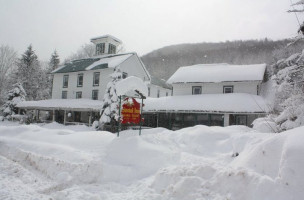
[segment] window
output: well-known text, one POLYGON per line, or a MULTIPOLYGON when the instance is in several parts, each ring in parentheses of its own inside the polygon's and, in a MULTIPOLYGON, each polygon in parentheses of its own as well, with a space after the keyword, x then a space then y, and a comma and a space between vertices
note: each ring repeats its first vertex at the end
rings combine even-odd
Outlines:
POLYGON ((123 72, 122 77, 123 79, 127 78, 128 74, 129 73, 123 72))
POLYGON ((93 77, 93 86, 99 86, 100 72, 94 72, 93 77))
POLYGON ((192 89, 192 95, 197 95, 202 93, 202 87, 200 86, 193 86, 192 89))
POLYGON ((158 88, 157 93, 157 98, 161 97, 160 96, 160 90, 158 88))
POLYGON ((78 74, 77 85, 77 87, 82 87, 83 85, 83 74, 78 74))
POLYGON ((223 93, 233 93, 233 86, 223 86, 223 93))
POLYGON ((69 75, 64 75, 63 78, 63 88, 67 88, 68 87, 68 83, 69 75))
POLYGON ((150 96, 150 91, 151 91, 150 87, 148 87, 148 96, 150 96))
POLYGON ((235 124, 238 125, 247 125, 247 116, 245 115, 236 115, 235 118, 235 124))
POLYGON ((257 85, 257 95, 259 95, 259 85, 257 85))
POLYGON ((168 96, 168 92, 166 92, 166 96, 168 96))
POLYGON ((67 99, 67 91, 62 91, 62 99, 67 99))
POLYGON ((108 54, 115 54, 116 52, 116 46, 112 44, 109 44, 108 54))
POLYGON ((76 99, 81 99, 82 97, 82 92, 76 92, 76 99))
POLYGON ((99 55, 105 53, 105 43, 100 43, 96 45, 96 55, 99 55))
POLYGON ((92 93, 92 99, 94 100, 98 100, 98 90, 93 90, 92 93))

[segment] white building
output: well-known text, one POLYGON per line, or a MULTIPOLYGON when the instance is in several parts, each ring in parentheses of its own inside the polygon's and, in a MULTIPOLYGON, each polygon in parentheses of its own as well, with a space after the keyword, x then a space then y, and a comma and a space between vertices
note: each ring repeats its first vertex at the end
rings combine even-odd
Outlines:
POLYGON ((148 99, 144 108, 146 115, 146 125, 151 126, 164 126, 171 129, 177 129, 183 127, 198 125, 198 124, 223 126, 234 125, 245 125, 250 126, 253 120, 262 115, 265 115, 269 110, 263 98, 259 96, 266 67, 266 64, 250 65, 209 64, 202 64, 198 65, 181 67, 171 76, 167 82, 173 86, 173 96, 157 99, 148 99), (161 122, 170 122, 166 124, 161 122))
POLYGON ((156 78, 150 76, 144 65, 136 53, 130 53, 116 54, 116 50, 121 43, 119 40, 109 35, 108 35, 90 39, 96 46, 96 56, 91 58, 75 60, 65 64, 51 73, 54 75, 52 93, 52 99, 74 99, 81 98, 97 100, 102 100, 107 84, 110 80, 110 74, 113 73, 115 67, 119 66, 123 74, 123 78, 130 76, 135 76, 140 78, 145 82, 150 89, 150 97, 158 97, 171 95, 171 88, 163 81, 155 81, 156 78))
POLYGON ((157 97, 168 96, 172 94, 171 87, 164 81, 151 76, 136 53, 125 53, 117 54, 117 50, 122 43, 120 40, 110 35, 105 35, 100 37, 92 38, 91 42, 95 44, 96 48, 96 56, 89 58, 74 60, 63 65, 52 72, 53 76, 52 96, 52 100, 47 100, 31 102, 24 102, 17 106, 22 109, 27 109, 36 110, 37 117, 39 117, 39 110, 48 111, 49 115, 48 119, 64 123, 71 122, 82 122, 90 124, 92 120, 97 119, 100 110, 102 106, 102 99, 103 99, 107 84, 111 81, 110 75, 114 72, 115 67, 119 67, 123 74, 123 78, 130 76, 134 76, 140 78, 146 83, 149 90, 148 97, 157 97))

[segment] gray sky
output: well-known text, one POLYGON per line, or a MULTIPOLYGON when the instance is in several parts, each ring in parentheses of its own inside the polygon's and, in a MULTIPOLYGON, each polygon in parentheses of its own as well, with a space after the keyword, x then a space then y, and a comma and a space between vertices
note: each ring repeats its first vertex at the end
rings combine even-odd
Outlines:
MULTIPOLYGON (((0 44, 8 45, 17 50, 19 54, 23 53, 29 44, 32 44, 39 58, 47 61, 52 53, 56 48, 62 60, 78 49, 82 45, 90 42, 90 38, 106 34, 110 34, 120 39, 124 42, 127 51, 135 51, 142 55, 167 45, 183 43, 215 42, 229 40, 270 38, 275 39, 289 38, 295 36, 298 24, 294 15, 286 12, 290 7, 290 0, 0 0, 0 44)), ((300 20, 304 20, 303 15, 299 15, 300 20)))

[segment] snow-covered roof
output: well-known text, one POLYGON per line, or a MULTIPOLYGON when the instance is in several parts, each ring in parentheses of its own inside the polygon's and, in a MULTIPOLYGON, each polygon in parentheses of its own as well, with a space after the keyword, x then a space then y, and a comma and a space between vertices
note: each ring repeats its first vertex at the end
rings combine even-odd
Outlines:
POLYGON ((262 97, 255 95, 240 93, 233 93, 231 94, 209 94, 195 95, 175 96, 156 98, 149 98, 144 102, 145 106, 143 108, 144 111, 149 112, 153 111, 176 112, 211 112, 234 113, 265 113, 269 112, 269 108, 262 97))
POLYGON ((106 55, 95 57, 77 60, 74 60, 70 62, 66 63, 61 67, 53 71, 52 73, 64 73, 82 71, 92 70, 109 68, 113 68, 119 65, 126 60, 132 56, 136 54, 134 53, 126 53, 124 54, 116 54, 106 55))
POLYGON ((146 85, 143 81, 143 80, 137 77, 131 76, 116 83, 116 92, 118 96, 123 95, 136 96, 137 93, 135 92, 136 90, 140 93, 145 97, 149 96, 148 95, 148 90, 146 85))
POLYGON ((163 88, 170 89, 171 91, 172 87, 172 86, 166 83, 166 81, 162 79, 160 79, 154 76, 150 76, 151 78, 150 84, 162 87, 163 88))
POLYGON ((95 111, 100 111, 100 110, 102 106, 102 101, 87 99, 48 99, 50 100, 30 101, 24 101, 20 103, 17 104, 17 107, 21 108, 30 109, 48 109, 53 110, 51 109, 60 110, 67 110, 72 109, 70 110, 85 111, 90 111, 88 110, 95 111))
POLYGON ((190 66, 181 67, 171 76, 167 82, 168 84, 177 83, 182 83, 215 82, 241 81, 262 81, 263 79, 266 67, 266 64, 242 65, 231 65, 224 63, 220 64, 201 64, 190 66))
POLYGON ((98 36, 98 37, 91 38, 91 41, 100 39, 105 38, 111 38, 117 42, 121 43, 123 42, 119 39, 109 34, 105 34, 107 35, 98 36))

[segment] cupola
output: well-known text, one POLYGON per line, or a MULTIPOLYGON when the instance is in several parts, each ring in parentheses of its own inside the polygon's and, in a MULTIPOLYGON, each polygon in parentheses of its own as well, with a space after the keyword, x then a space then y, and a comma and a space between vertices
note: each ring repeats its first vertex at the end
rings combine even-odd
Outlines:
POLYGON ((116 54, 117 52, 117 47, 122 44, 121 40, 118 39, 110 35, 102 35, 104 36, 96 37, 91 39, 91 42, 95 44, 96 48, 95 54, 97 55, 112 54, 116 54))

